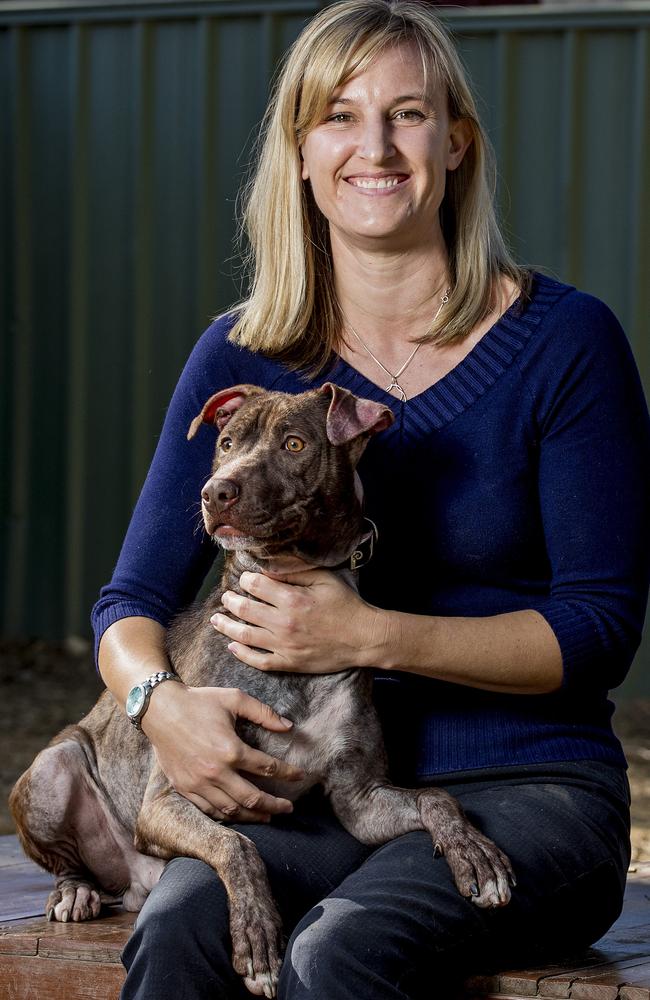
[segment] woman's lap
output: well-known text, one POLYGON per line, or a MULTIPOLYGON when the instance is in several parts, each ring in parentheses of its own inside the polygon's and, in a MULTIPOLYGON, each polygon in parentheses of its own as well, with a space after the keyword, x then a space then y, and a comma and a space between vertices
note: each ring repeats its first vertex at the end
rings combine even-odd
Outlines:
MULTIPOLYGON (((619 913, 629 852, 625 777, 611 767, 586 763, 475 775, 443 785, 460 799, 469 817, 510 856, 518 879, 510 904, 501 910, 481 910, 458 894, 444 858, 433 859, 430 837, 423 833, 409 834, 374 850, 358 845, 315 800, 299 806, 295 814, 267 826, 248 825, 238 828, 254 840, 267 866, 272 888, 290 938, 280 981, 280 1000, 307 998, 393 1000, 450 995, 434 989, 444 976, 466 976, 483 964, 511 964, 584 946, 601 936, 619 913)), ((125 964, 131 967, 123 997, 240 998, 250 997, 230 968, 226 897, 218 878, 201 862, 178 859, 170 863, 139 917, 136 933, 125 951, 125 964)))

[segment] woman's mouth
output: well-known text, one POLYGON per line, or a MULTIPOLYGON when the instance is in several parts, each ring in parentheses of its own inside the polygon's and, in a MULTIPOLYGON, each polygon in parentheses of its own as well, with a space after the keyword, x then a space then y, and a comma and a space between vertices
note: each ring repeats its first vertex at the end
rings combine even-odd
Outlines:
POLYGON ((393 174, 389 175, 374 176, 362 175, 352 175, 344 179, 347 183, 356 188, 364 191, 381 192, 393 190, 401 184, 408 180, 408 175, 404 174, 393 174))

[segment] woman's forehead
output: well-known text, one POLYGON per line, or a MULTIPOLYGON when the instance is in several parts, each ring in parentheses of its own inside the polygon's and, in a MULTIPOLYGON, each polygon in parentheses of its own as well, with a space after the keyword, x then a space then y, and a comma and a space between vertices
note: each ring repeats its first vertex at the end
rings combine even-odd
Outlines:
POLYGON ((419 48, 413 43, 403 43, 386 47, 336 86, 329 96, 329 102, 333 103, 340 99, 348 100, 375 94, 383 97, 418 100, 427 99, 434 102, 438 95, 444 98, 444 89, 435 70, 426 64, 419 48))

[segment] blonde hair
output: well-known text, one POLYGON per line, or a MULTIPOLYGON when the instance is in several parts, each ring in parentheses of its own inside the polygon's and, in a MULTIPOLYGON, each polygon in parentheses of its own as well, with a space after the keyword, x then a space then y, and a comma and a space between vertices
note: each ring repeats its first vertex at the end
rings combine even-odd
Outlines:
POLYGON ((260 135, 257 168, 244 193, 243 230, 248 239, 251 286, 229 338, 249 349, 282 359, 294 368, 323 369, 340 343, 342 319, 335 292, 328 223, 315 204, 310 185, 301 179, 300 146, 311 129, 322 119, 334 90, 355 74, 364 70, 386 47, 406 43, 417 44, 425 72, 446 88, 450 119, 468 121, 472 140, 458 168, 447 173, 446 191, 440 211, 441 225, 449 256, 451 291, 447 306, 422 339, 442 344, 461 339, 487 316, 494 303, 498 276, 506 275, 524 292, 527 287, 527 274, 510 257, 497 224, 494 208, 495 173, 491 148, 481 126, 462 64, 451 40, 438 18, 420 3, 391 0, 343 0, 324 9, 306 27, 287 54, 273 90, 260 135))

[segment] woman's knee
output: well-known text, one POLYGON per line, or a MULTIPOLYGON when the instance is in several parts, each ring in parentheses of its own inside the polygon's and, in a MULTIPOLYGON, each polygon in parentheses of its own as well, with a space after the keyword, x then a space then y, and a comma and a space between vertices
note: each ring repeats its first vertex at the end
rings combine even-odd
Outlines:
POLYGON ((158 884, 154 887, 137 919, 133 934, 123 951, 122 960, 128 972, 122 998, 158 996, 163 1000, 168 996, 196 997, 221 995, 216 986, 229 981, 234 974, 231 967, 227 897, 221 882, 209 866, 195 859, 181 858, 172 860, 165 868, 158 884))
POLYGON ((179 938, 189 934, 195 937, 208 930, 212 937, 218 932, 221 925, 226 931, 228 927, 228 911, 226 894, 222 883, 212 868, 203 862, 193 858, 177 858, 170 861, 165 868, 159 882, 153 889, 136 921, 136 929, 141 933, 153 933, 158 937, 167 937, 178 946, 179 938))
POLYGON ((363 996, 406 998, 409 994, 398 985, 404 970, 404 953, 397 936, 380 932, 376 921, 371 919, 364 905, 349 898, 330 896, 307 913, 296 927, 289 941, 280 977, 279 1000, 297 1000, 303 996, 311 998, 330 998, 335 996, 341 1000, 363 996), (370 981, 373 985, 372 994, 368 992, 370 981))

